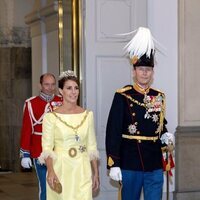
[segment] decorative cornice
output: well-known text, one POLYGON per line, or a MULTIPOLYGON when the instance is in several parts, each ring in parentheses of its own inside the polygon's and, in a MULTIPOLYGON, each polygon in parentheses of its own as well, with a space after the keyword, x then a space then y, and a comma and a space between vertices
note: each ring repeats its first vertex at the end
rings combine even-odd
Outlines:
POLYGON ((30 13, 31 14, 26 15, 25 18, 25 23, 29 25, 35 22, 42 20, 47 17, 54 15, 58 13, 58 5, 57 1, 53 2, 52 4, 40 9, 30 13))

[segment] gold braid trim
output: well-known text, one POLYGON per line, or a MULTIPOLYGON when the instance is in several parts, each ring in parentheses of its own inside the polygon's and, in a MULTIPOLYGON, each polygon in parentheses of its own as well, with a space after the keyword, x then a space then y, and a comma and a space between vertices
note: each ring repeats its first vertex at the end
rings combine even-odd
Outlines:
POLYGON ((157 135, 158 133, 160 138, 161 131, 163 130, 164 119, 165 117, 166 104, 166 101, 164 93, 161 93, 161 94, 163 98, 162 109, 161 107, 160 117, 159 126, 156 132, 157 135))
POLYGON ((154 141, 154 143, 157 139, 158 141, 158 136, 154 136, 156 137, 152 136, 154 137, 144 136, 132 135, 122 134, 122 138, 129 139, 141 140, 148 141, 154 141))
MULTIPOLYGON (((161 92, 157 95, 161 95, 163 98, 162 109, 161 107, 160 118, 159 125, 155 133, 160 135, 158 136, 160 137, 161 132, 163 129, 164 120, 165 116, 166 105, 166 101, 164 93, 161 93, 161 92)), ((136 104, 145 108, 147 108, 145 103, 142 103, 137 100, 136 100, 129 95, 128 95, 124 93, 119 93, 124 96, 136 104)))
POLYGON ((145 103, 141 103, 137 100, 134 99, 130 96, 124 93, 122 93, 120 94, 124 96, 133 102, 140 106, 142 106, 146 108, 146 107, 145 103))
POLYGON ((117 90, 116 92, 118 93, 122 93, 131 89, 133 88, 130 86, 128 86, 117 90))
POLYGON ((138 92, 142 94, 147 94, 149 92, 150 88, 151 87, 145 88, 147 89, 142 88, 139 84, 135 83, 133 86, 134 89, 138 92))

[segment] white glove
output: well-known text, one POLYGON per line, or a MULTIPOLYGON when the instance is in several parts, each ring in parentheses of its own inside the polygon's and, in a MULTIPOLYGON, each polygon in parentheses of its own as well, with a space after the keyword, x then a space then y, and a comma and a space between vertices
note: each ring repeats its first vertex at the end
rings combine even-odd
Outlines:
POLYGON ((174 143, 174 135, 172 133, 166 132, 161 136, 160 140, 161 139, 162 144, 166 143, 164 144, 168 145, 173 145, 174 143))
POLYGON ((26 157, 22 158, 21 162, 21 166, 24 168, 31 168, 32 166, 32 162, 30 158, 29 157, 26 157))
POLYGON ((121 169, 118 167, 111 167, 110 169, 110 173, 109 174, 110 178, 116 181, 121 181, 122 179, 121 169))

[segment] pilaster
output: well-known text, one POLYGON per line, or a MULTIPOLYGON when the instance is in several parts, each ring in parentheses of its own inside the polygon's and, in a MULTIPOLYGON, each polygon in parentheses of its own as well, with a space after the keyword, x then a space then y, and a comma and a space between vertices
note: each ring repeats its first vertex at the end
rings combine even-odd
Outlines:
POLYGON ((36 2, 34 10, 25 17, 25 21, 30 27, 31 32, 32 52, 32 91, 33 95, 38 95, 38 87, 37 87, 39 80, 40 75, 47 72, 53 73, 57 78, 59 74, 59 58, 58 35, 58 6, 57 1, 48 1, 45 5, 36 2))
POLYGON ((175 186, 174 199, 179 200, 188 200, 192 199, 195 200, 199 199, 200 193, 200 176, 199 172, 200 164, 199 150, 200 138, 200 113, 199 115, 200 107, 199 101, 200 95, 200 91, 198 86, 199 80, 200 69, 199 50, 200 38, 199 40, 200 30, 198 24, 200 20, 200 15, 199 10, 200 2, 197 0, 189 1, 191 0, 178 0, 179 12, 179 32, 178 36, 179 40, 179 96, 178 102, 179 108, 179 120, 178 125, 176 132, 176 167, 175 186))

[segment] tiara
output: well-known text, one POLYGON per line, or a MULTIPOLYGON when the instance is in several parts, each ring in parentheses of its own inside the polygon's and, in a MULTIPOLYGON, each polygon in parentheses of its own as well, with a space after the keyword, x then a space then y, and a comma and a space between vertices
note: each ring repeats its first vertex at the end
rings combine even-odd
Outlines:
POLYGON ((77 77, 72 70, 68 70, 63 72, 62 72, 59 77, 59 80, 63 79, 61 78, 69 77, 73 77, 77 78, 77 77))

